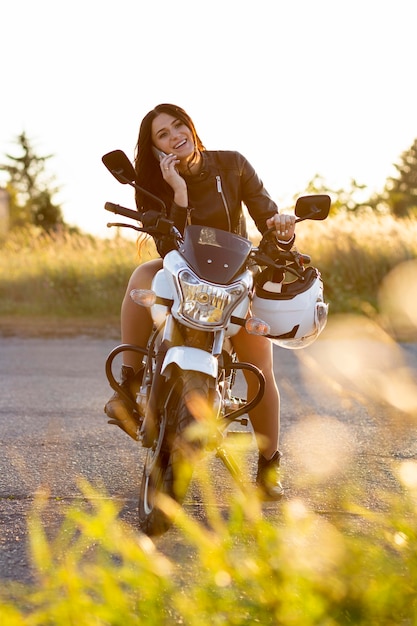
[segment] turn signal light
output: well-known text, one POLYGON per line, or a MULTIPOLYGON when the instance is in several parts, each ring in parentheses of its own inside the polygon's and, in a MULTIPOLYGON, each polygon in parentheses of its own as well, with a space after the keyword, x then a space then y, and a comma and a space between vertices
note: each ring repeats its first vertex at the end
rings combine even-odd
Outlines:
POLYGON ((137 304, 149 308, 155 304, 156 300, 156 296, 155 292, 151 290, 141 289, 133 289, 130 293, 130 298, 137 304))
POLYGON ((258 318, 254 317, 247 319, 245 323, 245 328, 248 334, 259 335, 265 336, 270 334, 270 328, 269 324, 258 318))

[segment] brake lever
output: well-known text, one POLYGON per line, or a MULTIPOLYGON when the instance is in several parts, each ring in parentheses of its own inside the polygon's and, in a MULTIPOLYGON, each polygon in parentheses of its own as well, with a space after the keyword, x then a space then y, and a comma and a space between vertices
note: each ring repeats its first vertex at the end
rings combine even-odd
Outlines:
POLYGON ((266 265, 271 267, 275 267, 278 269, 285 267, 285 265, 280 265, 278 266, 270 257, 263 253, 255 253, 252 258, 254 261, 261 265, 266 265))
MULTIPOLYGON (((252 257, 255 261, 265 265, 271 266, 271 267, 275 265, 277 259, 273 260, 271 256, 262 252, 256 252, 252 257)), ((294 253, 289 251, 280 251, 279 257, 281 257, 284 262, 288 261, 292 261, 294 258, 294 253)), ((278 266, 281 267, 285 267, 285 263, 278 266)))
MULTIPOLYGON (((167 233, 157 227, 139 227, 135 225, 131 224, 121 223, 107 223, 107 228, 114 227, 119 227, 130 228, 138 232, 145 233, 151 236, 163 236, 170 233, 167 233)), ((181 237, 177 230, 175 233, 175 228, 174 233, 174 238, 178 238, 177 233, 181 237)))
POLYGON ((261 254, 257 254, 252 257, 254 261, 262 265, 265 265, 274 269, 281 270, 288 272, 294 275, 302 280, 304 280, 303 274, 290 266, 285 264, 280 264, 276 263, 269 258, 265 255, 261 254))
POLYGON ((138 227, 132 224, 120 223, 112 223, 110 222, 105 225, 109 228, 114 227, 118 227, 129 228, 139 232, 145 232, 143 228, 138 227))

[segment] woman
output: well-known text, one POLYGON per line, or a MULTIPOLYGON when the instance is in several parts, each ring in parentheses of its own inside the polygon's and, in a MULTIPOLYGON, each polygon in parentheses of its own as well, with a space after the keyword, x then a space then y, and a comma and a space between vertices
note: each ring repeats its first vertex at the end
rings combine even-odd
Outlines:
MULTIPOLYGON (((260 232, 275 227, 278 245, 285 249, 291 248, 294 240, 295 219, 293 215, 281 215, 249 162, 236 151, 206 151, 189 116, 181 107, 162 103, 148 113, 141 122, 135 157, 135 169, 139 185, 164 201, 168 208, 169 216, 182 233, 187 224, 207 225, 247 236, 242 210, 242 202, 246 205, 260 232)), ((266 380, 264 399, 249 413, 259 448, 257 483, 267 499, 278 499, 284 494, 279 477, 279 427, 280 399, 273 372, 272 345, 269 339, 261 336, 248 335, 243 328, 232 339, 239 361, 252 363, 262 370, 266 380)), ((136 305, 129 296, 132 289, 150 289, 154 274, 162 267, 162 259, 157 259, 139 266, 131 276, 121 310, 121 333, 123 342, 145 347, 152 329, 152 321, 147 309, 136 305)), ((112 423, 116 424, 137 440, 137 424, 128 405, 120 395, 115 393, 104 408, 112 423)), ((121 386, 133 398, 142 376, 140 354, 126 351, 121 374, 121 386)), ((161 207, 151 199, 137 191, 136 203, 144 224, 154 224, 161 207)), ((255 376, 249 372, 246 376, 249 397, 254 397, 257 387, 255 376)), ((163 240, 156 243, 162 257, 168 250, 163 240)))

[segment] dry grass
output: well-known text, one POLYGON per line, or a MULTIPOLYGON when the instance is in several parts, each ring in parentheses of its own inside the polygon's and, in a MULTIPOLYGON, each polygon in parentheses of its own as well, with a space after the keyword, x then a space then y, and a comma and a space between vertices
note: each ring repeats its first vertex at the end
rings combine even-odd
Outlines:
MULTIPOLYGON (((97 318, 117 316, 129 276, 136 265, 140 262, 136 242, 119 237, 114 239, 98 239, 88 236, 62 234, 54 236, 43 236, 35 230, 14 234, 2 245, 0 259, 0 316, 18 316, 24 318, 42 317, 57 318, 97 318)), ((142 252, 145 259, 151 257, 149 252, 145 247, 142 252)))
MULTIPOLYGON (((61 319, 115 319, 119 314, 120 306, 129 276, 137 264, 156 255, 153 246, 143 245, 139 259, 136 243, 121 237, 109 240, 95 239, 89 236, 63 235, 52 237, 39 236, 39 232, 32 231, 11 236, 1 247, 0 262, 0 317, 18 317, 24 320, 43 317, 61 319)), ((341 213, 325 221, 302 223, 297 226, 297 248, 311 256, 313 265, 320 269, 325 283, 325 295, 330 304, 331 313, 360 313, 371 317, 386 316, 387 307, 389 311, 387 323, 391 325, 392 303, 388 306, 386 293, 381 304, 381 293, 392 270, 417 258, 417 219, 399 220, 387 215, 383 216, 372 213, 360 215, 345 215, 341 213)))

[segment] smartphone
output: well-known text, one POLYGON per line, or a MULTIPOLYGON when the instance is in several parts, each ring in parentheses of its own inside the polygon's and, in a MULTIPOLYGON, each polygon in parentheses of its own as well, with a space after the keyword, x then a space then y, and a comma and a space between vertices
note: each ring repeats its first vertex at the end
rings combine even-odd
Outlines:
POLYGON ((154 146, 152 146, 152 151, 154 155, 157 159, 159 162, 163 158, 167 156, 167 154, 162 151, 158 149, 154 146))

